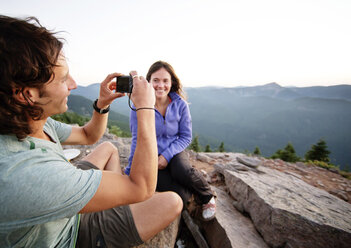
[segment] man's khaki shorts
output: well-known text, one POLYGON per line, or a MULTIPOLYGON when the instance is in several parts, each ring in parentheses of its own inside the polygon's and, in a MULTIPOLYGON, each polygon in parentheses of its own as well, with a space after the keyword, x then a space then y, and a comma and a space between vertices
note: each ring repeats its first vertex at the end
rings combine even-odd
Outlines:
MULTIPOLYGON (((136 246, 142 244, 143 242, 140 237, 136 228, 131 211, 128 205, 91 213, 81 214, 81 218, 77 242, 77 247, 81 248, 98 247, 127 247, 136 246)), ((84 170, 93 169, 99 169, 94 165, 87 161, 79 161, 74 164, 79 168, 84 170)))

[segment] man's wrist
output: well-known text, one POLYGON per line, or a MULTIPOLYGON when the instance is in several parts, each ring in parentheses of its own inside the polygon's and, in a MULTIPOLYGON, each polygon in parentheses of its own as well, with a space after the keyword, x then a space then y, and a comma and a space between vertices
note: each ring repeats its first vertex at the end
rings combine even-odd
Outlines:
POLYGON ((93 107, 95 111, 101 114, 103 114, 108 113, 110 109, 110 104, 108 107, 104 108, 100 108, 97 106, 98 102, 98 99, 96 99, 93 104, 93 107))
POLYGON ((142 110, 155 110, 155 108, 153 107, 139 107, 141 108, 136 108, 135 111, 142 110))

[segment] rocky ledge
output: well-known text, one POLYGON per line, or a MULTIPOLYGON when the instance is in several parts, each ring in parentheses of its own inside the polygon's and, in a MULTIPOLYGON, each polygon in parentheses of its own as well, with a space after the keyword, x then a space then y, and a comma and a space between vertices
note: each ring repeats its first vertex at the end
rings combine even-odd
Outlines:
MULTIPOLYGON (((209 246, 215 248, 236 247, 240 248, 249 247, 284 247, 288 248, 299 247, 341 247, 350 247, 351 241, 351 206, 350 202, 351 182, 338 174, 324 169, 299 163, 295 164, 288 163, 278 160, 251 157, 238 153, 196 153, 188 151, 189 157, 193 165, 204 173, 217 195, 217 211, 216 218, 209 222, 202 222, 196 219, 196 211, 191 212, 199 226, 209 246)), ((174 247, 176 239, 179 218, 167 228, 141 247, 174 247)), ((113 143, 119 150, 122 166, 126 165, 129 153, 130 139, 126 138, 116 138, 115 136, 106 134, 99 143, 107 140, 113 143)), ((95 146, 80 146, 81 154, 76 160, 78 160, 92 150, 95 146)))

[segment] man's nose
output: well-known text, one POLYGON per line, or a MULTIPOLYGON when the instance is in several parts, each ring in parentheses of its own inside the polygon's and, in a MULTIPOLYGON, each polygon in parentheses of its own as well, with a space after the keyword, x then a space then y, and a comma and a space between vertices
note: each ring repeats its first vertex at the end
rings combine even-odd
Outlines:
POLYGON ((77 87, 77 85, 75 81, 70 74, 69 77, 67 81, 68 83, 68 89, 71 90, 76 89, 77 87))

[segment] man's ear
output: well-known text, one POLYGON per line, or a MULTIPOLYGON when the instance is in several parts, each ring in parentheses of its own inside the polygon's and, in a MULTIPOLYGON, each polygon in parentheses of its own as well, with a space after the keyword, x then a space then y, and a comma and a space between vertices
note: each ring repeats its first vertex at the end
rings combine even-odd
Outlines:
POLYGON ((26 87, 21 90, 18 89, 14 90, 14 97, 19 101, 23 103, 27 103, 34 104, 39 98, 39 90, 35 88, 26 87))

